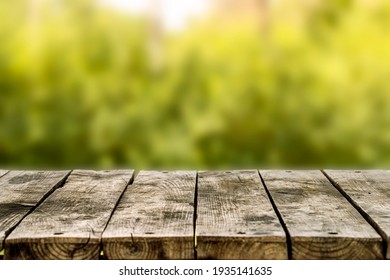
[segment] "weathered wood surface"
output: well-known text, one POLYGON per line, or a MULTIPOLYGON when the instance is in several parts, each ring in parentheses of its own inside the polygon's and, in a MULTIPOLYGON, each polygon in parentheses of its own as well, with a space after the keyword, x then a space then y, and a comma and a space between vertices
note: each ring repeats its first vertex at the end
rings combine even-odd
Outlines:
POLYGON ((285 259, 289 256, 297 259, 390 259, 389 247, 390 225, 390 170, 368 170, 356 171, 326 170, 324 174, 319 171, 294 171, 268 170, 260 171, 265 188, 257 170, 219 171, 168 171, 141 171, 133 184, 128 186, 133 176, 133 170, 94 171, 76 170, 68 177, 69 171, 0 171, 0 260, 3 250, 6 259, 97 259, 102 248, 107 259, 218 259, 285 259))
POLYGON ((0 168, 0 177, 1 177, 7 173, 9 171, 5 170, 1 170, 0 168))
MULTIPOLYGON (((133 170, 93 171, 76 170, 71 173, 63 187, 58 189, 52 194, 32 213, 26 217, 8 237, 5 242, 5 259, 99 259, 101 235, 114 209, 117 202, 133 175, 133 170)), ((39 185, 31 183, 34 188, 39 185)))
POLYGON ((285 171, 267 170, 260 173, 286 225, 291 238, 293 259, 383 259, 383 249, 382 239, 360 214, 340 193, 320 171, 285 171))
POLYGON ((141 171, 137 176, 133 184, 125 192, 103 235, 103 248, 105 256, 109 259, 192 259, 194 255, 193 239, 194 199, 196 180, 196 171, 172 171, 168 172, 150 171, 141 171))
POLYGON ((270 202, 256 170, 246 171, 218 171, 198 172, 198 199, 196 229, 197 247, 197 255, 199 259, 288 259, 286 236, 270 202))
POLYGON ((4 239, 23 218, 51 192, 62 183, 69 171, 11 171, 5 174, 0 179, 0 251, 3 249, 4 239))
POLYGON ((373 226, 374 226, 384 239, 386 243, 386 258, 390 259, 390 186, 390 170, 360 170, 353 171, 329 170, 325 170, 325 172, 330 178, 341 190, 360 211, 373 226))

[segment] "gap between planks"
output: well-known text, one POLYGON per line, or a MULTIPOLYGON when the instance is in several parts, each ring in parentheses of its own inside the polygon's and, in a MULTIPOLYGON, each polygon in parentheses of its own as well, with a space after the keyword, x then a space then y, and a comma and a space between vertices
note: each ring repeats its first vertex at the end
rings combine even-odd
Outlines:
POLYGON ((222 170, 220 171, 203 171, 199 173, 198 196, 198 218, 196 231, 198 258, 203 259, 288 259, 286 235, 264 189, 257 170, 222 170))
POLYGON ((260 170, 262 177, 277 207, 281 214, 290 234, 292 247, 292 259, 383 259, 383 253, 381 249, 383 242, 382 238, 360 214, 331 183, 319 170, 260 170))
MULTIPOLYGON (((105 231, 112 218, 113 215, 118 206, 119 203, 128 187, 132 185, 135 179, 139 172, 134 170, 134 171, 131 178, 116 202, 116 203, 105 226, 103 230, 103 232, 105 231)), ((99 259, 106 259, 106 255, 104 253, 103 247, 103 243, 101 240, 100 244, 100 248, 99 259)))
POLYGON ((262 184, 270 201, 273 208, 285 233, 286 237, 287 249, 287 255, 289 260, 293 259, 292 258, 292 248, 291 237, 286 224, 283 219, 283 218, 274 201, 271 194, 268 189, 263 179, 259 170, 257 170, 259 176, 262 184))
POLYGON ((320 170, 324 175, 331 183, 348 201, 363 217, 377 232, 382 238, 383 240, 383 251, 386 252, 388 247, 386 234, 381 229, 377 223, 361 208, 361 206, 356 203, 347 193, 347 192, 342 189, 324 170, 320 170))
POLYGON ((0 169, 0 178, 10 172, 8 171, 10 170, 4 170, 0 169))
MULTIPOLYGON (((61 180, 57 182, 54 186, 45 193, 42 196, 35 204, 35 205, 30 208, 20 219, 17 223, 4 232, 4 240, 3 238, 1 245, 0 243, 2 249, 0 253, 1 258, 4 259, 5 253, 5 243, 7 238, 18 226, 25 218, 35 211, 35 209, 39 207, 48 197, 58 189, 64 186, 65 183, 70 174, 71 174, 72 170, 68 171, 63 172, 67 172, 61 180)), ((0 177, 0 178, 6 175, 12 171, 10 170, 3 173, 0 177)))
POLYGON ((194 198, 196 175, 196 171, 141 171, 134 181, 132 187, 127 189, 114 213, 112 218, 103 234, 103 250, 108 259, 193 259, 194 247, 193 221, 194 209, 194 198))
POLYGON ((103 229, 120 195, 129 182, 133 174, 132 170, 103 170, 99 171, 87 170, 76 170, 71 173, 65 183, 66 187, 52 194, 14 230, 6 240, 5 259, 98 259, 100 254, 100 236, 103 229), (76 219, 71 218, 79 214, 83 214, 76 219), (95 205, 95 210, 100 210, 99 215, 93 210, 95 205), (103 191, 104 196, 99 195, 98 191, 103 191), (51 216, 45 215, 52 212, 51 216), (84 186, 87 188, 79 188, 84 186))
POLYGON ((196 172, 195 186, 194 201, 194 205, 193 224, 193 233, 194 251, 194 259, 196 260, 198 259, 197 248, 197 244, 196 227, 197 217, 198 199, 198 185, 199 175, 197 170, 196 172))
MULTIPOLYGON (((348 201, 378 233, 383 238, 383 248, 385 259, 390 259, 390 250, 389 245, 390 241, 389 234, 389 228, 380 217, 381 211, 377 212, 367 211, 368 201, 364 199, 364 195, 360 198, 353 192, 354 188, 348 188, 350 184, 359 186, 360 182, 358 178, 360 174, 365 178, 364 182, 370 185, 374 183, 374 189, 370 192, 374 193, 376 192, 375 187, 377 184, 381 184, 380 179, 378 182, 377 179, 378 173, 389 172, 382 170, 357 170, 353 171, 349 170, 320 170, 328 179, 332 184, 348 201), (355 173, 356 177, 349 180, 347 186, 342 180, 338 181, 345 176, 352 176, 351 173, 355 173), (370 180, 371 178, 371 182, 367 182, 370 180), (373 175, 375 179, 372 178, 373 175)), ((389 191, 387 195, 382 193, 378 198, 384 198, 384 201, 381 201, 382 204, 387 204, 386 198, 388 198, 389 191)), ((385 179, 385 184, 389 182, 389 181, 385 179)))

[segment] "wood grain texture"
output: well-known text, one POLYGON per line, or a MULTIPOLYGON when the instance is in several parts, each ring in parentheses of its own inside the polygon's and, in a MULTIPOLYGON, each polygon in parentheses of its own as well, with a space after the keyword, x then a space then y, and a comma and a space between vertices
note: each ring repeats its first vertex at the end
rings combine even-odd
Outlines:
POLYGON ((199 259, 288 259, 287 246, 285 233, 270 202, 256 170, 239 171, 204 171, 198 173, 198 199, 196 228, 197 248, 197 255, 199 259))
POLYGON ((383 259, 382 239, 353 206, 339 192, 320 171, 299 171, 265 170, 260 172, 264 181, 291 236, 292 254, 292 259, 383 259))
POLYGON ((141 171, 136 178, 132 186, 127 189, 120 201, 103 235, 103 248, 105 256, 109 259, 190 259, 194 258, 193 233, 194 199, 196 180, 196 171, 141 171))
POLYGON ((23 218, 26 215, 51 192, 62 183, 69 171, 11 171, 0 178, 0 252, 3 248, 4 239, 23 218))
POLYGON ((5 259, 99 259, 101 236, 118 200, 134 174, 132 170, 93 171, 75 170, 70 175, 62 188, 58 189, 28 216, 19 225, 7 238, 5 244, 5 259))
POLYGON ((386 258, 390 259, 390 186, 390 170, 350 170, 346 171, 338 170, 325 170, 325 172, 331 179, 360 211, 377 230, 385 240, 386 244, 386 258))

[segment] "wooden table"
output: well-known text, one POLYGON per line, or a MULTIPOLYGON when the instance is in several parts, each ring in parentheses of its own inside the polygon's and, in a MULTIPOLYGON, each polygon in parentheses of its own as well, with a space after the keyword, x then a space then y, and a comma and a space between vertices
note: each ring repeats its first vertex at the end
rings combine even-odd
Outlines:
POLYGON ((116 170, 30 171, 0 170, 0 250, 3 259, 263 259, 390 259, 390 170, 242 170, 220 171, 152 171, 116 170))

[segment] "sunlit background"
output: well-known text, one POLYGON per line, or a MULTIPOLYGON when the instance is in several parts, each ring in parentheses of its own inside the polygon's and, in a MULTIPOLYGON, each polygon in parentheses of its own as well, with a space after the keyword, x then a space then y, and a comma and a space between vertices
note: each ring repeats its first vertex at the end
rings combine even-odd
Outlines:
POLYGON ((160 0, 19 0, 0 2, 0 168, 75 168, 80 167, 103 168, 127 167, 136 168, 193 169, 216 168, 342 167, 390 168, 390 1, 386 0, 160 0))

